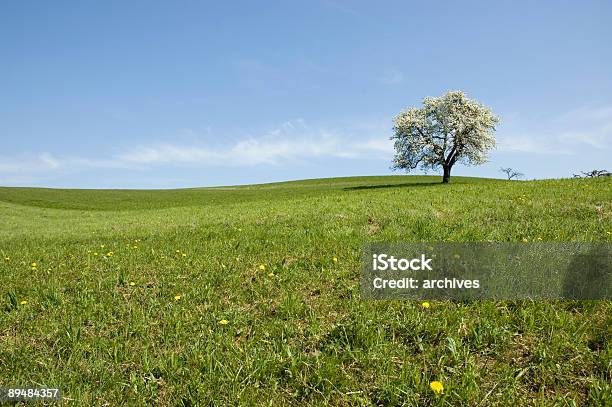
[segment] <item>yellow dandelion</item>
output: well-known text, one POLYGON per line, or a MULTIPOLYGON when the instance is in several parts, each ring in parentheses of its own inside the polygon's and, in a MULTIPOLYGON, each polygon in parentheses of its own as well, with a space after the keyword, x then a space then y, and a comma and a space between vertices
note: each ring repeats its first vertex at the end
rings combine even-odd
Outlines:
POLYGON ((105 246, 106 245, 102 244, 101 243, 100 248, 105 248, 105 246))
POLYGON ((270 272, 269 274, 268 272, 268 277, 274 277, 274 273, 270 272))
POLYGON ((539 241, 540 241, 544 240, 540 237, 537 237, 538 242, 539 241))
POLYGON ((179 250, 174 251, 178 254, 179 252, 180 254, 180 250, 179 250))
POLYGON ((222 325, 226 325, 230 322, 229 321, 225 319, 221 319, 223 320, 218 321, 218 324, 222 325))
POLYGON ((444 389, 444 386, 442 382, 438 381, 432 381, 430 384, 430 388, 434 393, 438 394, 443 393, 444 389))
POLYGON ((175 296, 174 297, 175 301, 177 301, 181 300, 182 296, 181 295, 177 295, 175 296))
POLYGON ((332 259, 334 263, 337 263, 338 262, 338 258, 334 256, 332 259))
POLYGON ((5 261, 10 261, 10 257, 7 256, 5 257, 4 258, 5 261))
POLYGON ((528 241, 528 239, 524 237, 524 239, 523 237, 521 241, 524 243, 527 243, 528 241))
POLYGON ((93 254, 94 256, 98 256, 99 255, 98 252, 94 252, 93 254))
POLYGON ((37 267, 37 263, 33 262, 31 265, 31 267, 37 267))
POLYGON ((138 249, 138 246, 135 245, 131 247, 134 249, 138 249))
POLYGON ((26 300, 22 300, 21 302, 20 300, 20 305, 24 305, 28 304, 28 301, 26 300))
POLYGON ((186 253, 182 253, 182 257, 186 257, 188 255, 186 253))
POLYGON ((132 281, 128 284, 131 286, 135 286, 137 284, 133 281, 132 281))
POLYGON ((108 257, 112 257, 114 253, 111 251, 107 253, 107 255, 108 257))
POLYGON ((266 270, 266 266, 264 264, 260 264, 258 268, 259 268, 260 271, 264 271, 266 270))
POLYGON ((429 309, 431 305, 430 304, 429 302, 425 301, 421 303, 421 307, 424 309, 429 309))

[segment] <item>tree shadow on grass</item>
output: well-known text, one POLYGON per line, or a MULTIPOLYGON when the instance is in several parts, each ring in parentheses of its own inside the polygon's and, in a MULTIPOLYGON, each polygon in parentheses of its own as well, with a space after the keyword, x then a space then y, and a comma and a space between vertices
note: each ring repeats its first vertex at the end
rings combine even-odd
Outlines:
POLYGON ((440 185, 445 185, 440 182, 422 182, 418 183, 404 183, 392 184, 370 185, 365 185, 350 187, 346 187, 342 189, 346 191, 353 190, 364 190, 375 189, 396 188, 419 187, 424 187, 440 185))

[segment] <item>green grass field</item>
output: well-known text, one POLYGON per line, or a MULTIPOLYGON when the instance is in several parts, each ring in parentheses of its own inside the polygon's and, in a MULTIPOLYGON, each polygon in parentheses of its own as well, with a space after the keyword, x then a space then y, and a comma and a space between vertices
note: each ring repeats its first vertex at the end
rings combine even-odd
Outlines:
POLYGON ((469 241, 557 241, 612 242, 612 179, 579 179, 514 182, 455 177, 449 185, 439 184, 440 177, 395 176, 327 179, 237 187, 149 191, 0 188, 0 386, 61 386, 65 405, 352 405, 506 406, 511 405, 612 405, 612 303, 608 301, 433 302, 428 310, 416 301, 361 301, 359 287, 359 262, 364 242, 469 241), (444 383, 444 394, 433 394, 428 385, 433 379, 444 383))

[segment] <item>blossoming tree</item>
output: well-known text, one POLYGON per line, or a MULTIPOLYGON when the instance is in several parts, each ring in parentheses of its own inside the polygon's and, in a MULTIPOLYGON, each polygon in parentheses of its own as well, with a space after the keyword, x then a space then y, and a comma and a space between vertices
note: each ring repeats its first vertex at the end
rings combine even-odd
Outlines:
POLYGON ((440 97, 429 97, 424 99, 422 108, 408 108, 394 118, 394 134, 391 138, 394 142, 396 152, 392 168, 409 171, 419 167, 425 170, 443 167, 443 183, 449 183, 452 166, 458 162, 470 165, 477 165, 486 162, 488 151, 495 147, 495 139, 493 135, 498 119, 488 107, 466 97, 464 93, 459 91, 452 91, 440 97))

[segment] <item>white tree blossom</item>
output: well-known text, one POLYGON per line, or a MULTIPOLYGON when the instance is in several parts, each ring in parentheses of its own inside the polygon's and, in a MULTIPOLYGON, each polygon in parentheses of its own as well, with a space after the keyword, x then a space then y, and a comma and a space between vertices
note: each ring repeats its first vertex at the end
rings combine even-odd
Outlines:
POLYGON ((477 165, 486 162, 488 151, 495 147, 495 139, 493 135, 498 119, 488 107, 466 97, 464 93, 459 91, 452 91, 440 97, 430 97, 423 99, 423 108, 410 108, 402 112, 394 118, 394 134, 391 138, 394 142, 396 152, 392 168, 409 171, 419 167, 426 170, 442 167, 444 172, 443 183, 449 182, 451 169, 455 163, 459 162, 469 165, 477 165))

